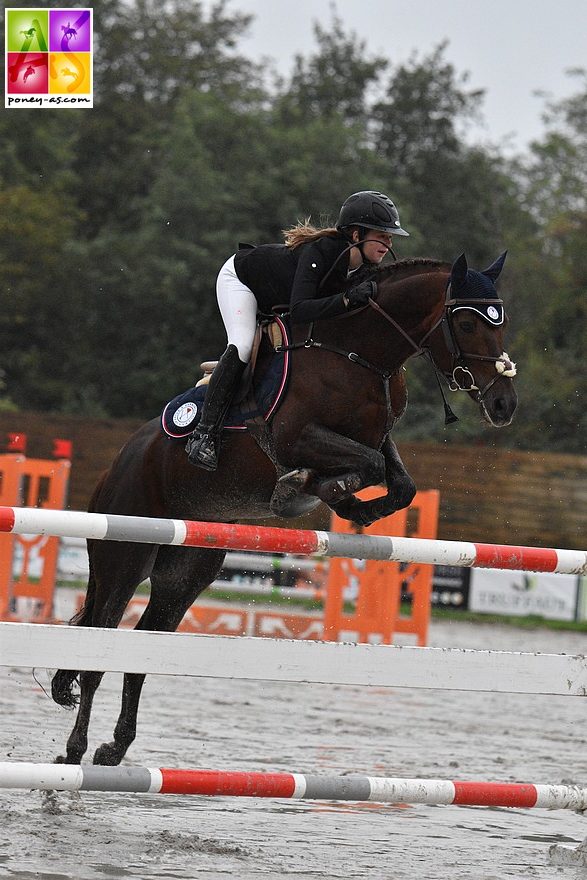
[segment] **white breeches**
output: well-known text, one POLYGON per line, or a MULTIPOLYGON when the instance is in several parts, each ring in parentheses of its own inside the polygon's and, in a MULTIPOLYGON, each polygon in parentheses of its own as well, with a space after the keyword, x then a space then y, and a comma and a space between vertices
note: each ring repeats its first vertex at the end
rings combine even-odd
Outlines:
POLYGON ((216 285, 218 306, 227 332, 228 344, 236 345, 241 362, 248 363, 250 359, 256 328, 257 304, 256 298, 250 289, 239 280, 234 268, 234 255, 228 259, 219 272, 216 285))

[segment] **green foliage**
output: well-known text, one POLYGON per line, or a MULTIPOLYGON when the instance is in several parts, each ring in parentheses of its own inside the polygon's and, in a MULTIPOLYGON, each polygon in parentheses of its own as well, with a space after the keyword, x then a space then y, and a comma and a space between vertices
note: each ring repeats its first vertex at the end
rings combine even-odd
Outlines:
POLYGON ((457 76, 453 66, 444 59, 443 43, 421 61, 416 57, 392 71, 384 98, 373 107, 373 115, 376 153, 383 157, 388 170, 391 191, 397 193, 398 203, 419 208, 412 222, 418 234, 417 245, 420 253, 424 245, 426 254, 452 261, 465 249, 472 266, 494 258, 504 246, 503 216, 512 204, 510 184, 501 169, 501 158, 478 148, 468 147, 461 134, 479 117, 483 92, 479 90, 467 91, 467 75, 457 76))
POLYGON ((478 118, 483 92, 479 90, 469 92, 465 90, 467 75, 457 76, 453 66, 444 59, 446 44, 442 44, 421 61, 415 56, 392 72, 387 88, 385 99, 374 106, 373 117, 377 124, 379 148, 393 164, 392 173, 398 177, 407 169, 415 168, 422 157, 434 154, 449 156, 459 155, 464 148, 456 128, 460 121, 478 118))
POLYGON ((367 104, 367 96, 371 87, 376 83, 387 65, 386 59, 376 56, 368 57, 366 42, 358 40, 355 34, 346 35, 340 18, 334 13, 331 30, 327 30, 316 23, 313 28, 318 51, 307 57, 297 54, 289 88, 282 98, 280 109, 289 122, 298 122, 303 119, 333 116, 343 119, 351 124, 360 123, 366 127, 370 117, 370 109, 367 104))
POLYGON ((478 422, 465 395, 449 395, 460 422, 446 429, 436 379, 423 362, 409 363, 410 407, 397 432, 403 438, 466 440, 584 453, 586 376, 584 369, 587 205, 587 81, 584 71, 576 71, 577 92, 564 101, 546 104, 547 132, 524 156, 509 161, 495 148, 472 147, 465 134, 481 114, 483 96, 445 59, 445 46, 399 65, 374 54, 333 14, 330 24, 315 25, 315 46, 296 58, 290 78, 271 85, 269 70, 245 57, 238 48, 249 20, 220 2, 210 7, 191 0, 95 0, 95 110, 0 111, 0 405, 97 415, 150 417, 197 376, 199 360, 216 357, 226 341, 215 298, 216 271, 241 242, 279 241, 282 229, 309 215, 316 224, 331 224, 347 194, 368 187, 390 192, 412 237, 394 242, 399 257, 413 255, 452 260, 465 251, 470 264, 482 269, 507 247, 510 251, 501 283, 511 322, 508 349, 519 365, 520 415, 507 431, 491 432, 478 422))
POLYGON ((67 347, 79 344, 74 334, 79 304, 74 287, 69 283, 67 243, 74 231, 78 217, 75 207, 68 204, 58 190, 45 189, 42 194, 24 184, 0 189, 0 289, 2 293, 2 307, 0 311, 0 350, 2 354, 2 369, 9 399, 31 408, 48 409, 59 408, 68 384, 73 378, 68 372, 67 347))

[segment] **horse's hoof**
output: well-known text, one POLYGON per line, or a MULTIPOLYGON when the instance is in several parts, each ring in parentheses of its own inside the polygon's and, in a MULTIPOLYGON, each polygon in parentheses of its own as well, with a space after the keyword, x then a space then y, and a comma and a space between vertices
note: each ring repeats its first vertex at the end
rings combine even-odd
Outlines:
POLYGON ((93 758, 93 765, 110 766, 117 766, 121 761, 124 754, 115 742, 110 743, 105 743, 96 749, 93 758))
POLYGON ((294 517, 302 515, 318 506, 320 500, 310 495, 306 495, 304 491, 311 478, 311 471, 304 469, 297 469, 283 475, 278 479, 270 501, 270 509, 273 515, 281 517, 294 517))
POLYGON ((297 468, 281 476, 277 481, 280 487, 285 491, 286 488, 293 492, 301 492, 307 484, 311 476, 311 472, 307 469, 297 468))

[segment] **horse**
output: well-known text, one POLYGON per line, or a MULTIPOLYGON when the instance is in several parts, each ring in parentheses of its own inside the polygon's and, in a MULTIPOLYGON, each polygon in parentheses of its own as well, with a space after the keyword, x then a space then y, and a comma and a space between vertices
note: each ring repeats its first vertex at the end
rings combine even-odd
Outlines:
MULTIPOLYGON (((407 405, 404 363, 413 355, 426 355, 438 376, 446 379, 451 389, 464 391, 477 402, 484 420, 497 428, 510 424, 518 402, 512 380, 516 370, 505 351, 503 340, 507 317, 494 285, 504 263, 505 252, 484 273, 469 269, 464 253, 453 265, 435 260, 407 259, 376 270, 376 292, 364 306, 342 316, 295 328, 290 345, 291 369, 288 391, 267 428, 268 443, 259 442, 249 431, 224 432, 217 471, 211 472, 192 466, 184 450, 184 443, 165 436, 157 417, 139 429, 126 443, 95 489, 88 509, 103 513, 229 522, 279 516, 298 516, 325 502, 334 512, 362 526, 410 505, 416 490, 391 437, 391 429, 407 405), (385 494, 367 502, 354 497, 362 487, 385 484, 385 494)), ((136 629, 175 632, 188 608, 219 573, 226 553, 220 549, 88 540, 89 576, 85 604, 69 623, 76 626, 117 627, 139 583, 150 577, 150 599, 136 629)), ((59 705, 79 709, 64 755, 56 761, 78 764, 85 753, 92 703, 103 673, 60 669, 52 678, 52 697, 59 705), (79 698, 73 688, 79 678, 79 698)), ((121 708, 112 741, 99 745, 93 757, 94 764, 118 765, 135 738, 138 709, 144 674, 125 674, 121 708)))

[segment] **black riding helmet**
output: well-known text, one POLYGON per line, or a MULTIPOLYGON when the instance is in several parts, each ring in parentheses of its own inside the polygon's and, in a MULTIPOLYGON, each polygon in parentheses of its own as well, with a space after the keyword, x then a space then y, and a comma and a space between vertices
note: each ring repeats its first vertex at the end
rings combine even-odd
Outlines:
POLYGON ((389 197, 382 193, 375 191, 360 191, 349 196, 343 204, 336 225, 337 229, 343 229, 350 226, 360 226, 402 236, 410 236, 401 226, 397 209, 389 197))

